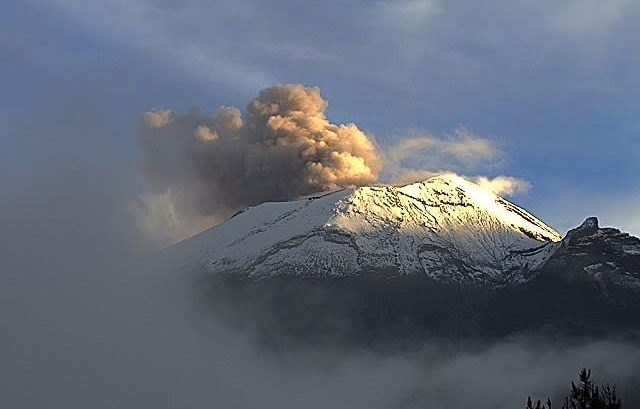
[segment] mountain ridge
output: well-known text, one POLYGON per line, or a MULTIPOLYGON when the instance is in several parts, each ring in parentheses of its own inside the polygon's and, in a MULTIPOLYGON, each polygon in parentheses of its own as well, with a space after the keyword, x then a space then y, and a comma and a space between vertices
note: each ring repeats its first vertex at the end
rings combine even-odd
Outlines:
POLYGON ((531 278, 532 271, 544 264, 560 245, 561 235, 522 208, 458 176, 442 175, 424 181, 402 186, 380 186, 351 188, 317 194, 299 200, 287 202, 268 202, 240 211, 226 222, 174 246, 174 251, 181 251, 205 272, 232 273, 255 278, 285 274, 312 277, 342 277, 374 271, 385 271, 389 277, 418 273, 440 282, 477 285, 492 288, 525 282, 531 278))

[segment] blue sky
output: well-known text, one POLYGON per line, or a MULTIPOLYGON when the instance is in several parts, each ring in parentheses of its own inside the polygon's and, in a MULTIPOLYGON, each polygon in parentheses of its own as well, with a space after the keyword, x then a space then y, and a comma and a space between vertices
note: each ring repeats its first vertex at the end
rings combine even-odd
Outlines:
POLYGON ((632 0, 514 1, 401 0, 391 1, 301 1, 55 0, 8 1, 0 15, 0 181, 18 180, 54 157, 80 157, 99 166, 134 173, 139 150, 135 135, 140 116, 151 108, 166 107, 182 112, 196 106, 209 113, 224 105, 244 106, 260 89, 279 83, 300 83, 319 86, 330 103, 329 116, 336 123, 354 122, 386 147, 416 131, 444 136, 460 126, 494 142, 506 159, 473 171, 490 176, 508 175, 526 179, 532 186, 530 193, 512 198, 562 232, 595 214, 604 223, 640 234, 640 53, 640 2, 632 0))

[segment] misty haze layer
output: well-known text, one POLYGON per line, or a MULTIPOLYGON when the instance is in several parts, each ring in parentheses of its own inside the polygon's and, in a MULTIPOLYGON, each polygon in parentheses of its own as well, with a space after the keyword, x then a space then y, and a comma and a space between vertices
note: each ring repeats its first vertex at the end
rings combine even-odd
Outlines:
POLYGON ((640 364, 637 344, 612 340, 573 341, 545 340, 535 336, 456 345, 427 339, 420 346, 384 352, 368 349, 346 349, 326 344, 307 348, 302 344, 290 351, 260 346, 250 325, 243 329, 225 324, 228 317, 213 310, 191 280, 175 271, 166 271, 136 256, 135 245, 142 244, 122 200, 130 190, 127 179, 95 171, 86 165, 64 161, 64 165, 42 168, 44 177, 21 182, 20 193, 2 202, 2 221, 0 321, 2 325, 0 399, 5 407, 92 408, 200 408, 223 407, 252 408, 460 408, 471 404, 479 408, 512 408, 521 406, 529 393, 540 397, 564 393, 580 366, 591 366, 598 381, 615 382, 629 406, 633 408, 640 364))

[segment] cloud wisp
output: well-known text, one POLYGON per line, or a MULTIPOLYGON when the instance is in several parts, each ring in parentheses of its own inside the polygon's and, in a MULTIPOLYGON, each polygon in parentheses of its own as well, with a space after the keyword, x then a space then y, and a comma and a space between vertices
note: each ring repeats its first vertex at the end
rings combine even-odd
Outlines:
POLYGON ((392 183, 410 183, 422 180, 435 175, 445 173, 457 173, 477 171, 481 167, 488 164, 495 165, 503 161, 505 155, 497 144, 491 140, 477 135, 463 127, 458 127, 450 134, 442 136, 431 135, 420 130, 412 130, 407 137, 403 138, 397 143, 384 150, 385 166, 385 173, 388 180, 392 183))
POLYGON ((490 139, 476 135, 465 127, 457 127, 452 134, 439 137, 414 130, 409 137, 392 146, 385 151, 385 172, 390 182, 396 184, 404 184, 416 182, 444 173, 456 173, 478 184, 487 190, 501 196, 515 196, 527 193, 531 188, 531 183, 521 178, 501 175, 496 177, 478 176, 468 175, 487 165, 491 168, 496 168, 503 162, 506 155, 496 143, 490 139))
POLYGON ((413 131, 409 138, 404 139, 387 151, 387 156, 388 160, 391 164, 396 165, 408 159, 418 157, 422 160, 432 158, 454 159, 467 165, 473 165, 483 161, 493 160, 502 155, 498 147, 488 139, 475 135, 464 127, 458 127, 451 136, 445 136, 445 138, 440 138, 430 135, 421 134, 419 131, 413 131))

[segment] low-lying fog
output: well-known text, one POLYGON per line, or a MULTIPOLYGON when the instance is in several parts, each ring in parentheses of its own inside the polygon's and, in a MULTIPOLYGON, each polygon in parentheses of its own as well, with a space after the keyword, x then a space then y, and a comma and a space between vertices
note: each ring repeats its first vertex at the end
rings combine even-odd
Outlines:
POLYGON ((275 352, 256 343, 250 325, 242 329, 222 323, 214 310, 206 306, 189 277, 161 268, 150 268, 153 255, 147 251, 134 221, 126 179, 96 171, 81 163, 48 166, 42 177, 7 182, 10 189, 0 197, 0 406, 8 408, 301 408, 523 408, 528 395, 546 397, 565 393, 581 367, 591 367, 596 381, 615 383, 628 408, 640 405, 638 394, 632 391, 640 386, 640 353, 637 345, 607 339, 576 343, 518 337, 487 344, 455 348, 426 340, 422 348, 381 353, 370 350, 326 346, 275 352))

